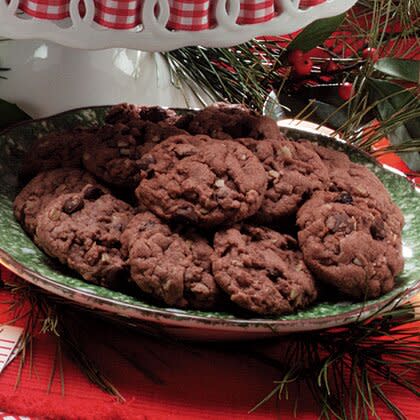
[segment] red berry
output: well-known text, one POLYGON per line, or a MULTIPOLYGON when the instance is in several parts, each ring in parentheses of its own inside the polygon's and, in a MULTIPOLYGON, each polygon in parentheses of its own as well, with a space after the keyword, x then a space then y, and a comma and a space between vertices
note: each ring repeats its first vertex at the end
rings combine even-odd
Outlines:
POLYGON ((293 69, 296 74, 300 76, 306 76, 310 74, 312 70, 313 66, 313 61, 309 58, 304 58, 300 61, 298 61, 294 63, 293 69))
POLYGON ((370 60, 374 63, 376 63, 379 59, 379 55, 376 49, 374 48, 365 48, 362 52, 362 57, 366 60, 370 60))
POLYGON ((302 61, 304 58, 304 54, 302 50, 296 49, 298 50, 294 50, 288 53, 288 59, 289 63, 293 65, 294 64, 299 61, 302 61))
POLYGON ((339 68, 339 67, 334 61, 330 60, 330 61, 323 63, 322 67, 322 71, 327 73, 331 73, 336 72, 339 68))
POLYGON ((340 85, 338 89, 338 93, 341 99, 345 100, 343 101, 348 101, 353 95, 353 84, 349 82, 346 82, 341 85, 340 85))

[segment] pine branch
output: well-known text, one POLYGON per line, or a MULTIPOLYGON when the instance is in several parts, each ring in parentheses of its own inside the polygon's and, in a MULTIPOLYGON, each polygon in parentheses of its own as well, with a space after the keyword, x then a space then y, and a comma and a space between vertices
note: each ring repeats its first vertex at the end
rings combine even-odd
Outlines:
POLYGON ((27 354, 30 354, 30 370, 33 366, 32 355, 32 347, 35 336, 40 333, 53 335, 56 339, 56 351, 47 388, 48 393, 51 389, 57 368, 59 369, 61 391, 64 396, 64 378, 62 362, 62 349, 66 350, 67 354, 80 368, 91 382, 95 384, 103 390, 121 401, 125 400, 115 386, 100 372, 95 363, 85 352, 81 347, 72 330, 67 324, 64 314, 66 308, 69 304, 64 299, 50 295, 42 290, 16 279, 16 283, 4 285, 12 294, 14 301, 8 308, 14 315, 10 322, 11 325, 24 316, 26 320, 22 337, 20 361, 15 387, 20 385, 22 373, 27 361, 27 354))
POLYGON ((384 389, 384 384, 393 383, 406 389, 416 397, 420 396, 420 386, 415 379, 420 370, 420 349, 418 345, 420 334, 418 327, 419 317, 416 313, 418 306, 407 304, 382 315, 344 328, 296 336, 289 348, 298 346, 302 351, 294 357, 286 357, 282 360, 272 358, 266 355, 254 352, 247 353, 252 357, 279 370, 281 376, 274 384, 273 390, 256 405, 252 411, 274 398, 282 399, 285 388, 293 384, 306 384, 320 406, 322 418, 334 417, 339 419, 354 418, 361 418, 361 410, 368 419, 369 414, 376 417, 376 396, 398 418, 405 418, 397 405, 390 400, 384 389), (409 372, 413 378, 407 378, 409 372))
MULTIPOLYGON (((306 118, 319 123, 323 122, 339 131, 342 137, 371 153, 375 152, 371 147, 377 140, 420 118, 420 102, 417 90, 412 91, 414 100, 408 113, 400 109, 382 119, 379 109, 387 105, 388 97, 372 99, 368 79, 393 80, 375 68, 373 61, 362 57, 362 50, 368 47, 376 49, 380 55, 408 57, 420 48, 420 39, 416 23, 420 22, 420 5, 419 1, 397 2, 390 0, 374 0, 370 1, 359 1, 357 6, 349 11, 341 27, 317 49, 324 54, 315 54, 313 71, 307 76, 296 76, 287 60, 287 48, 289 41, 287 37, 279 37, 277 41, 252 40, 240 46, 229 48, 215 48, 189 47, 164 54, 171 69, 173 82, 182 82, 194 92, 202 91, 215 100, 225 100, 236 103, 244 103, 262 112, 267 96, 272 90, 278 94, 280 101, 302 102, 288 117, 295 117, 306 108, 306 118), (353 82, 355 95, 346 103, 339 101, 336 88, 345 80, 353 82), (313 99, 330 104, 336 110, 330 113, 330 117, 319 119, 316 106, 308 106, 313 99), (371 125, 372 119, 379 119, 380 125, 376 124, 374 132, 360 136, 360 129, 371 125), (332 71, 324 71, 325 66, 331 60, 339 66, 332 71), (344 124, 336 125, 338 115, 344 124), (406 46, 406 40, 411 40, 411 48, 406 46), (313 89, 316 85, 324 91, 313 89)), ((417 135, 401 144, 395 144, 380 152, 420 152, 417 135)))

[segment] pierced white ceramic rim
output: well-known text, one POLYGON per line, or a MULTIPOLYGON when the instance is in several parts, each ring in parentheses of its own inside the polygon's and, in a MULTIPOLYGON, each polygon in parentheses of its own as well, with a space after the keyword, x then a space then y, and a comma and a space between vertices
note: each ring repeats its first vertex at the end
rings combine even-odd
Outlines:
POLYGON ((243 43, 257 36, 280 35, 288 34, 301 29, 316 20, 341 14, 355 4, 357 0, 328 0, 324 3, 305 10, 299 9, 300 0, 275 0, 276 10, 282 10, 281 14, 266 23, 246 25, 240 25, 236 23, 239 14, 240 0, 218 0, 215 8, 216 28, 200 31, 173 31, 166 28, 170 12, 169 0, 144 0, 142 11, 142 24, 137 28, 129 30, 113 30, 100 26, 94 22, 95 5, 93 0, 83 0, 86 10, 85 16, 81 16, 79 10, 79 0, 71 0, 69 5, 70 17, 65 23, 34 18, 25 15, 24 19, 18 16, 19 0, 0 0, 0 36, 16 39, 40 39, 52 41, 65 46, 83 49, 100 49, 116 47, 139 49, 145 51, 167 51, 187 46, 201 45, 208 47, 226 47, 243 43), (157 3, 159 7, 159 17, 155 13, 157 3))

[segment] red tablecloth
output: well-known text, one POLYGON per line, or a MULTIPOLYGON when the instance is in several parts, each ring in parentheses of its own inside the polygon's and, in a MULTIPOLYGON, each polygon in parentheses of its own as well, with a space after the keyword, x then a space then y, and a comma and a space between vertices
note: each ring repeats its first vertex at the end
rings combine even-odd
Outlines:
MULTIPOLYGON (((99 419, 147 419, 151 420, 170 419, 243 419, 248 417, 248 410, 272 389, 274 381, 280 377, 277 370, 243 354, 225 353, 222 347, 217 350, 208 350, 204 345, 196 346, 163 343, 131 333, 124 332, 101 321, 86 318, 79 326, 89 332, 84 335, 84 348, 126 399, 125 403, 120 403, 90 383, 75 364, 66 357, 63 358, 63 368, 65 395, 61 394, 60 375, 57 367, 51 392, 47 393, 56 350, 55 340, 52 336, 42 335, 37 336, 34 345, 32 375, 28 360, 23 370, 20 385, 15 389, 19 368, 19 359, 15 360, 0 376, 0 410, 9 413, 18 413, 32 418, 99 419), (128 360, 133 361, 141 367, 136 370, 128 360)), ((387 388, 389 398, 404 412, 408 419, 417 419, 420 403, 412 394, 400 387, 391 386, 387 388)), ((273 400, 254 413, 251 418, 262 419, 293 418, 293 401, 282 400, 276 404, 273 400)), ((318 419, 318 409, 307 390, 299 391, 298 419, 318 419)), ((260 343, 252 347, 260 351, 275 352, 280 344, 270 344, 260 343)), ((378 414, 383 420, 395 418, 379 403, 378 414)), ((9 295, 3 291, 0 295, 0 301, 10 299, 9 295)), ((4 311, 6 305, 1 305, 0 311, 4 311)))

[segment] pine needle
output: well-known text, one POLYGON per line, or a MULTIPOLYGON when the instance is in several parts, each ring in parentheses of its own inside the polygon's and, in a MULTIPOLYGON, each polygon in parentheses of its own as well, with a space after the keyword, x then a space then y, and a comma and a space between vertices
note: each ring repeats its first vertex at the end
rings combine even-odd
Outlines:
POLYGON ((375 397, 384 402, 387 408, 399 418, 404 418, 403 414, 388 398, 382 388, 380 378, 405 388, 415 396, 419 396, 420 385, 405 378, 406 374, 419 371, 420 350, 418 343, 420 332, 416 323, 420 320, 415 314, 415 305, 405 304, 381 315, 375 314, 370 320, 355 323, 338 331, 337 329, 296 337, 304 346, 297 345, 304 350, 303 355, 295 351, 293 358, 289 359, 291 344, 285 351, 284 363, 260 353, 249 353, 250 356, 283 372, 271 392, 254 407, 253 411, 269 401, 276 395, 281 396, 281 391, 292 383, 306 385, 321 408, 321 417, 342 419, 379 418, 376 409, 375 397), (401 371, 401 366, 409 367, 401 371), (324 358, 319 355, 326 354, 324 358))
POLYGON ((58 339, 56 342, 56 349, 51 370, 49 379, 47 387, 47 391, 48 395, 51 391, 51 388, 53 383, 56 370, 57 363, 58 357, 58 339))
MULTIPOLYGON (((279 37, 278 41, 252 40, 244 44, 230 48, 214 48, 192 47, 184 48, 164 54, 171 71, 171 78, 178 87, 187 86, 194 92, 204 105, 206 104, 200 92, 204 92, 211 100, 226 100, 233 103, 243 103, 262 112, 266 98, 271 91, 278 92, 279 99, 308 97, 307 102, 299 109, 295 109, 289 117, 295 118, 299 115, 322 125, 327 124, 337 130, 341 137, 370 153, 378 153, 371 148, 373 144, 396 129, 420 118, 420 102, 418 94, 414 95, 413 104, 397 110, 394 114, 385 119, 380 118, 379 107, 387 102, 390 97, 374 101, 369 95, 369 78, 374 77, 381 80, 391 80, 389 77, 376 70, 371 60, 366 60, 361 57, 361 46, 375 48, 391 57, 398 53, 401 58, 408 57, 420 48, 420 39, 418 30, 420 7, 419 1, 396 2, 392 0, 359 1, 358 7, 350 10, 342 26, 319 48, 329 56, 325 58, 316 57, 316 68, 309 77, 297 78, 291 71, 285 52, 289 41, 287 37, 279 37), (347 80, 353 80, 355 94, 347 103, 333 104, 335 110, 321 120, 317 116, 317 107, 312 106, 308 81, 315 82, 320 86, 338 85, 347 80), (319 78, 322 65, 332 60, 339 65, 339 70, 331 74, 332 81, 326 82, 319 78), (338 128, 333 122, 336 116, 344 113, 347 121, 338 128), (380 119, 380 124, 361 136, 361 130, 369 126, 374 119, 380 119), (396 25, 401 25, 401 32, 390 31, 396 25), (408 49, 405 45, 408 39, 412 44, 408 49)), ((384 147, 380 153, 392 152, 397 153, 420 152, 420 143, 415 139, 409 139, 401 144, 384 147)), ((329 103, 330 98, 317 95, 316 99, 329 103)))

